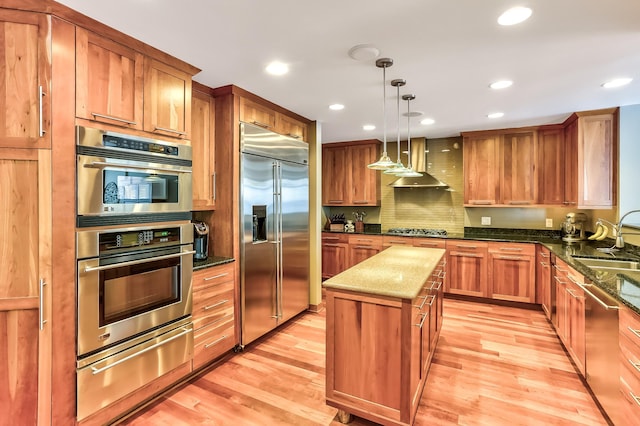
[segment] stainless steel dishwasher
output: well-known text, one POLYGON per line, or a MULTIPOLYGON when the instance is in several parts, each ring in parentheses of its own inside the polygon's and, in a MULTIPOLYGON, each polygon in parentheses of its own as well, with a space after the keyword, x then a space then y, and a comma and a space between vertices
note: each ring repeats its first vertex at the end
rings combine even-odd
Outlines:
POLYGON ((586 379, 593 393, 612 421, 616 425, 619 408, 619 390, 620 382, 618 368, 619 345, 618 316, 619 307, 618 302, 605 292, 593 284, 585 284, 577 283, 583 288, 585 295, 586 370, 586 379))

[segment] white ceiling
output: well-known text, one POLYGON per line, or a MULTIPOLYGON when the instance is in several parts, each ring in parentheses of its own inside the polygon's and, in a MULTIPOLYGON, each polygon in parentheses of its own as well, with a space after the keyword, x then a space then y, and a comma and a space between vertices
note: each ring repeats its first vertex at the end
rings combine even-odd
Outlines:
MULTIPOLYGON (((391 1, 369 0, 186 0, 112 0, 108 1, 60 0, 68 6, 202 69, 193 79, 210 87, 234 84, 321 124, 323 142, 376 138, 383 139, 382 90, 382 70, 371 60, 362 62, 351 59, 346 52, 355 45, 367 43, 378 47, 381 57, 391 57, 395 64, 387 70, 387 82, 398 77, 408 80, 400 92, 416 94, 410 109, 425 113, 421 118, 412 118, 411 135, 430 138, 456 135, 463 131, 562 122, 571 112, 640 103, 640 0, 413 0, 391 1), (533 17, 518 26, 500 27, 495 21, 504 10, 517 5, 532 7, 533 17), (280 77, 269 76, 262 70, 275 59, 290 64, 290 73, 280 77), (632 77, 632 84, 616 89, 603 89, 600 84, 615 77, 632 77), (501 78, 515 81, 512 87, 498 92, 488 88, 488 84, 501 78), (421 126, 419 120, 425 116, 437 120, 435 125, 421 126), (490 120, 485 115, 499 110, 505 113, 503 118, 490 120), (328 105, 338 102, 347 106, 341 111, 329 111, 328 105), (372 133, 361 130, 365 122, 378 126, 372 133)), ((387 140, 396 140, 397 131, 396 89, 387 84, 387 140)), ((406 137, 406 117, 401 120, 401 134, 406 137)), ((402 111, 406 111, 406 102, 401 101, 402 111)))

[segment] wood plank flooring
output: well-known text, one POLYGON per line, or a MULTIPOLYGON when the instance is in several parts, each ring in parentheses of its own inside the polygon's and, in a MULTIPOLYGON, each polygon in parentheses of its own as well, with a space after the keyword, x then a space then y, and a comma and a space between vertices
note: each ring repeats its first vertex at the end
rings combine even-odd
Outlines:
MULTIPOLYGON (((603 425, 607 423, 581 381, 542 312, 455 300, 445 299, 443 328, 414 425, 603 425)), ((304 313, 266 338, 247 347, 244 351, 164 396, 144 410, 120 423, 129 426, 154 425, 342 425, 335 418, 337 410, 324 404, 325 367, 325 316, 321 313, 304 313)), ((355 417, 352 426, 375 425, 366 420, 355 417)))

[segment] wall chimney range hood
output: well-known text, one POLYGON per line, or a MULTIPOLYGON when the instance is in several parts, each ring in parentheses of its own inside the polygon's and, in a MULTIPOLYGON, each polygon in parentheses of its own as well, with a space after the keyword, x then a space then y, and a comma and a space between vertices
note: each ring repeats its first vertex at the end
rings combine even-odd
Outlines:
POLYGON ((427 172, 428 167, 427 160, 427 147, 426 138, 422 137, 423 138, 412 138, 411 141, 412 149, 411 156, 411 163, 416 171, 422 173, 422 177, 401 177, 390 183, 389 186, 396 188, 440 188, 442 189, 449 188, 449 186, 427 172))

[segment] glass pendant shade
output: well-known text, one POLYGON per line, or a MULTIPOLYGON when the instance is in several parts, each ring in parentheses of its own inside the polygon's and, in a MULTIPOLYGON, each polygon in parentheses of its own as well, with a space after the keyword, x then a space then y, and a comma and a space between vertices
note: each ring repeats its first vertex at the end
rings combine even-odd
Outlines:
POLYGON ((387 68, 393 65, 393 60, 389 58, 381 58, 376 61, 376 66, 383 69, 383 152, 379 160, 366 166, 370 169, 377 170, 387 170, 395 164, 390 158, 387 153, 386 128, 386 68, 387 68))
POLYGON ((407 128, 408 150, 408 163, 406 169, 395 174, 396 176, 401 177, 418 177, 422 176, 422 174, 414 170, 411 163, 411 147, 410 124, 410 120, 411 116, 410 111, 410 101, 414 99, 416 95, 408 94, 402 96, 402 99, 407 101, 407 128))

